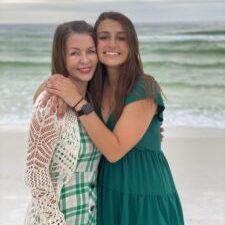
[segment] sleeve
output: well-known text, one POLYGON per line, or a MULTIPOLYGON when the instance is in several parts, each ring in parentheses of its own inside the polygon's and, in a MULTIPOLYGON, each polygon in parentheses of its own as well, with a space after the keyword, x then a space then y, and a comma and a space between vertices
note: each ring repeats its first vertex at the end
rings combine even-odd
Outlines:
POLYGON ((125 105, 126 105, 135 101, 137 101, 143 99, 147 97, 146 94, 146 93, 144 85, 144 81, 143 80, 139 80, 135 82, 134 86, 127 96, 125 100, 125 105))
POLYGON ((125 100, 125 105, 126 105, 135 101, 137 101, 145 98, 150 97, 154 98, 154 100, 157 106, 157 111, 156 115, 159 121, 162 122, 163 120, 163 112, 165 108, 164 104, 163 99, 160 92, 155 90, 147 85, 145 85, 145 81, 143 80, 137 80, 133 88, 128 95, 125 100))
POLYGON ((160 95, 162 94, 158 94, 155 99, 155 103, 156 103, 158 107, 156 115, 157 117, 160 122, 163 122, 163 112, 165 109, 165 108, 162 96, 160 95))
MULTIPOLYGON (((26 185, 30 188, 33 198, 37 207, 38 213, 40 217, 41 224, 50 225, 56 224, 59 225, 65 225, 64 215, 59 211, 58 202, 51 179, 49 172, 49 167, 51 159, 53 155, 56 144, 59 134, 60 129, 59 124, 57 120, 56 112, 51 112, 50 106, 52 99, 50 98, 47 103, 47 105, 43 108, 38 105, 34 106, 30 127, 28 140, 27 155, 26 165, 25 180, 26 185)), ((38 98, 36 102, 40 102, 40 98, 38 98)))

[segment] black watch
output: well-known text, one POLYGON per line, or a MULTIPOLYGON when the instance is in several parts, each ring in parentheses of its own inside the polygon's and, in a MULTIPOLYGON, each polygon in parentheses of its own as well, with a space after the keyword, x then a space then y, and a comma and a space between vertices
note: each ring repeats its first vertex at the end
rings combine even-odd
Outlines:
POLYGON ((92 103, 87 103, 83 105, 80 110, 77 111, 75 110, 77 117, 79 117, 83 115, 88 115, 89 114, 94 110, 92 105, 90 104, 92 103))

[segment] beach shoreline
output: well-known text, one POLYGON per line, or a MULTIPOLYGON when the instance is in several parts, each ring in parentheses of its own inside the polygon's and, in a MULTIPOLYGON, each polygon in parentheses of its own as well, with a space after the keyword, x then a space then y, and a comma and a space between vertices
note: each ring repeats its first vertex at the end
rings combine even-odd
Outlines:
MULTIPOLYGON (((225 165, 224 161, 225 157, 225 129, 213 128, 172 127, 165 127, 164 138, 162 145, 163 150, 169 162, 180 197, 183 206, 185 221, 185 225, 223 225, 225 220, 225 165)), ((6 126, 1 125, 0 128, 0 139, 1 147, 0 168, 2 172, 0 176, 0 182, 1 184, 0 191, 2 198, 0 205, 2 215, 1 219, 4 225, 21 225, 24 219, 26 208, 30 198, 29 190, 25 187, 23 179, 28 129, 28 125, 6 126)))

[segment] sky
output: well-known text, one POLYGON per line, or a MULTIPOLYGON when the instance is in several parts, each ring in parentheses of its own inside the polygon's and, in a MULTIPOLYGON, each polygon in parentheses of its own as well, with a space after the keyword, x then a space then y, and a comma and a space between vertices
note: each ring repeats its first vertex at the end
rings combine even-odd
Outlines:
POLYGON ((148 0, 124 0, 122 1, 114 0, 38 0, 0 0, 0 23, 59 23, 71 20, 82 19, 86 20, 91 23, 93 23, 101 12, 110 10, 123 12, 135 22, 175 22, 180 21, 184 22, 209 21, 213 22, 216 21, 225 22, 225 0, 148 0))

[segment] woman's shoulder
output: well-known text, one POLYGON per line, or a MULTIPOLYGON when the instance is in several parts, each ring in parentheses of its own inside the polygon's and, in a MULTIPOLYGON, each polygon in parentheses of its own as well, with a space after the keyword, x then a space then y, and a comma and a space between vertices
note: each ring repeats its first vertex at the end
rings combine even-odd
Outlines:
POLYGON ((143 99, 143 98, 152 97, 155 99, 157 95, 161 93, 161 89, 157 81, 152 76, 148 75, 142 75, 135 81, 125 100, 125 104, 127 104, 131 102, 143 99))

